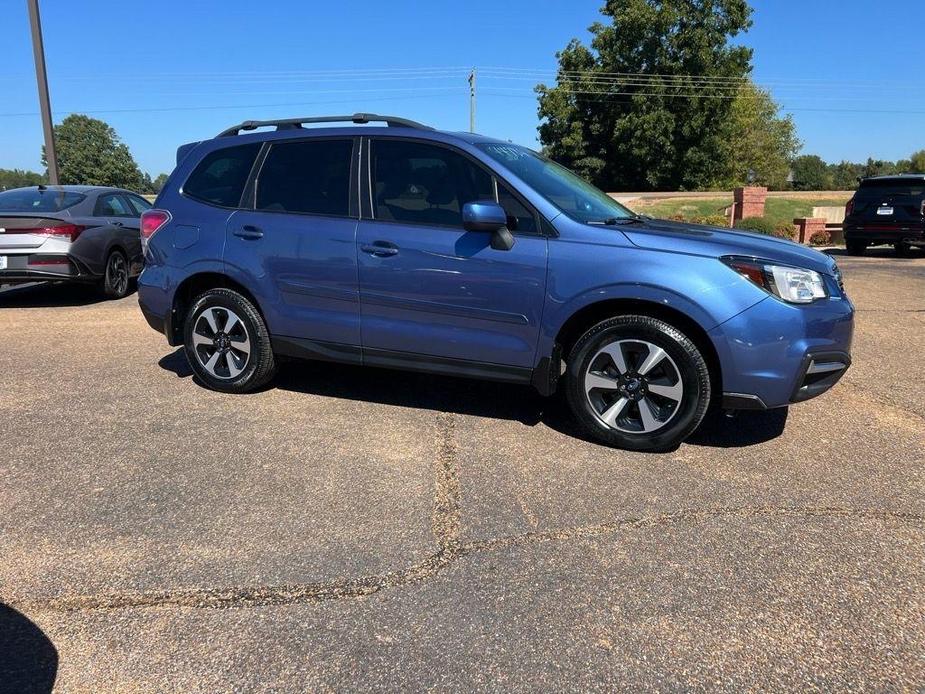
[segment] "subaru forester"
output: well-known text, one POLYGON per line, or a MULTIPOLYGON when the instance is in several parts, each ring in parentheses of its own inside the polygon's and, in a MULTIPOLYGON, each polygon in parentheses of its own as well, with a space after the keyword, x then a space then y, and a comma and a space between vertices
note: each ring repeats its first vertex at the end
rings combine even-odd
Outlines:
POLYGON ((854 311, 833 258, 792 242, 755 234, 650 219, 634 213, 566 169, 526 147, 470 133, 442 132, 401 118, 360 114, 241 123, 208 140, 180 146, 175 170, 141 223, 146 265, 139 281, 139 302, 148 323, 184 352, 202 385, 231 394, 254 390, 271 381, 280 357, 297 357, 531 384, 544 396, 563 390, 572 414, 589 435, 605 444, 636 450, 665 450, 676 446, 697 428, 711 405, 729 410, 778 408, 815 397, 832 387, 849 367, 854 311))

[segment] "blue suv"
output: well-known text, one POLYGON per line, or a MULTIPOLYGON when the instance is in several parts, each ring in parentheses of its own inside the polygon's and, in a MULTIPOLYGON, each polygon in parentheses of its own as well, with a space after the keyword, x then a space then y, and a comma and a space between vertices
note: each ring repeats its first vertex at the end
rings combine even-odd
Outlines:
POLYGON ((816 396, 833 386, 849 366, 854 312, 832 258, 791 242, 758 235, 650 219, 635 214, 567 170, 528 148, 474 134, 441 132, 399 117, 360 115, 243 122, 212 139, 179 147, 177 166, 142 225, 146 265, 139 281, 139 302, 149 324, 184 349, 195 375, 209 388, 234 393, 257 389, 272 379, 279 357, 300 357, 531 384, 544 396, 563 389, 572 413, 589 435, 604 443, 633 450, 666 450, 694 432, 711 404, 732 410, 781 407, 816 396))

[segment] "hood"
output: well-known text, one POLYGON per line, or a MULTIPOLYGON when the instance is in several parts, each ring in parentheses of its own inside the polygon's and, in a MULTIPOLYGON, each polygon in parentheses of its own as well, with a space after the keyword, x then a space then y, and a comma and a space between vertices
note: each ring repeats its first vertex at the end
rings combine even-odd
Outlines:
POLYGON ((630 242, 641 248, 678 252, 717 258, 729 255, 751 257, 776 263, 814 270, 829 275, 834 275, 835 262, 831 257, 801 244, 756 233, 662 220, 646 219, 644 225, 620 227, 630 242))

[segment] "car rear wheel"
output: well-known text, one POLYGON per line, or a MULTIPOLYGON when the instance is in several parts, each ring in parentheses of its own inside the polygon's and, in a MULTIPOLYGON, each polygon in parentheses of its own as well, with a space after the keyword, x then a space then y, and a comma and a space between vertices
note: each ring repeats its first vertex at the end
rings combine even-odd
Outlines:
POLYGON ((123 298, 128 294, 130 281, 128 262, 125 255, 120 250, 113 250, 109 255, 106 262, 104 276, 102 282, 102 290, 104 295, 110 299, 119 299, 123 298))
POLYGON ((188 311, 184 327, 184 347, 190 366, 203 383, 212 389, 224 392, 237 393, 249 392, 259 388, 271 380, 276 368, 268 331, 261 315, 254 305, 238 292, 223 288, 210 290, 198 296, 188 311))
POLYGON ((911 252, 911 244, 904 242, 895 242, 894 245, 894 250, 897 256, 902 257, 908 256, 911 252))
POLYGON ((864 242, 856 241, 847 241, 846 244, 847 252, 851 255, 855 256, 859 256, 864 255, 867 246, 864 242))
POLYGON ((710 404, 711 384, 707 364, 694 343, 678 329, 664 321, 646 316, 630 315, 611 318, 594 326, 579 339, 568 358, 566 392, 570 408, 577 421, 592 438, 611 446, 639 451, 660 451, 673 449, 699 426, 710 404))

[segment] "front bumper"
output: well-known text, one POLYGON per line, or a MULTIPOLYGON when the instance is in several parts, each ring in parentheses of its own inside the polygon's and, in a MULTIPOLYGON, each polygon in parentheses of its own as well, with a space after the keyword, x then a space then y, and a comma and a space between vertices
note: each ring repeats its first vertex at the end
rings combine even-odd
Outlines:
POLYGON ((766 409, 785 406, 817 397, 834 386, 850 366, 854 311, 853 304, 841 295, 802 306, 790 305, 770 297, 715 328, 710 334, 720 360, 723 384, 723 407, 727 409, 766 409))

